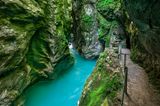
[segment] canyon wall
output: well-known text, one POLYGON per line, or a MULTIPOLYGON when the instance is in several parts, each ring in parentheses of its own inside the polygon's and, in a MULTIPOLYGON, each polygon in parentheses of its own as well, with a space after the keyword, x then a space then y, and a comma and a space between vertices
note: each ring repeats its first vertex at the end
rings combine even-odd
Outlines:
POLYGON ((70 53, 68 46, 68 42, 65 35, 66 31, 66 22, 70 22, 70 19, 68 18, 70 9, 70 1, 66 1, 60 0, 57 1, 53 0, 0 0, 0 86, 0 106, 7 106, 11 105, 16 98, 31 84, 40 79, 47 78, 55 78, 59 72, 68 68, 74 63, 73 58, 70 53))
POLYGON ((120 0, 97 0, 96 5, 97 14, 97 18, 99 26, 99 39, 102 44, 104 44, 104 48, 105 48, 104 52, 102 53, 97 61, 96 67, 95 68, 91 75, 86 82, 81 97, 79 101, 79 106, 119 106, 121 103, 121 94, 122 84, 121 67, 119 63, 118 56, 118 51, 119 45, 122 40, 124 40, 125 33, 123 28, 124 28, 123 24, 121 24, 123 20, 123 13, 121 9, 121 4, 120 0))
POLYGON ((73 0, 73 15, 72 13, 73 19, 73 42, 74 46, 78 51, 81 55, 88 59, 93 59, 98 57, 101 51, 102 53, 103 49, 103 48, 101 44, 98 39, 99 38, 98 25, 97 15, 96 4, 96 0, 73 0))
POLYGON ((156 0, 151 0, 153 1, 147 0, 124 0, 125 7, 126 13, 126 23, 125 21, 126 29, 126 33, 127 31, 131 41, 131 51, 132 55, 131 57, 135 62, 139 64, 144 68, 145 68, 148 73, 150 78, 154 85, 156 85, 160 90, 160 19, 160 13, 159 9, 160 5, 160 1, 156 0))
POLYGON ((106 20, 102 24, 110 25, 111 22, 116 22, 115 26, 110 28, 108 35, 110 36, 108 40, 103 36, 99 36, 102 41, 106 40, 105 45, 106 49, 101 55, 98 61, 95 69, 87 81, 82 94, 79 104, 79 106, 91 106, 89 105, 98 106, 106 106, 110 105, 112 106, 116 106, 120 105, 121 97, 119 99, 118 92, 121 88, 121 83, 120 79, 123 77, 120 76, 118 77, 120 70, 118 63, 117 65, 118 60, 116 54, 118 52, 112 52, 117 49, 117 45, 122 44, 117 41, 122 41, 123 45, 120 46, 128 47, 131 51, 131 58, 134 62, 139 64, 145 69, 149 76, 152 83, 160 90, 160 35, 159 37, 160 31, 160 10, 159 12, 160 2, 157 0, 152 1, 148 0, 123 0, 123 2, 116 0, 98 0, 97 3, 98 4, 96 8, 101 15, 106 20), (112 78, 119 79, 118 81, 112 79, 112 78), (115 8, 120 4, 120 8, 115 8), (110 46, 109 50, 108 47, 108 41, 110 46), (107 21, 109 23, 104 23, 107 21), (109 78, 109 80, 105 79, 109 78), (123 40, 125 41, 124 44, 123 40), (113 66, 116 65, 116 67, 113 66))

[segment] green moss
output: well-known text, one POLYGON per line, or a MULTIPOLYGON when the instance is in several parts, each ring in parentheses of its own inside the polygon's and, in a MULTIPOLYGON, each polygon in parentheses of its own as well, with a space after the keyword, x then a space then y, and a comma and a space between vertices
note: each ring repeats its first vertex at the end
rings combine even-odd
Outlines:
POLYGON ((98 10, 102 10, 111 9, 116 10, 116 8, 119 8, 121 4, 120 5, 120 0, 98 0, 97 3, 97 5, 96 5, 98 9, 98 10))
POLYGON ((111 26, 111 22, 107 21, 102 15, 98 13, 97 18, 97 19, 99 23, 99 39, 104 39, 104 38, 108 33, 109 30, 111 26))
POLYGON ((115 0, 98 0, 97 7, 98 8, 104 8, 109 5, 113 4, 113 1, 115 0))
POLYGON ((92 22, 92 17, 88 15, 83 15, 82 18, 83 21, 88 22, 92 22))
POLYGON ((63 36, 67 38, 69 38, 71 31, 72 18, 71 17, 71 1, 69 0, 58 0, 60 1, 55 1, 56 3, 56 9, 55 7, 56 11, 55 9, 56 13, 55 16, 56 32, 58 36, 63 36))
POLYGON ((48 52, 49 54, 49 46, 47 42, 47 39, 45 37, 46 33, 42 31, 44 30, 40 29, 41 30, 37 30, 37 31, 34 35, 31 40, 30 46, 27 54, 27 61, 29 65, 33 68, 33 73, 34 71, 42 74, 42 73, 45 68, 49 68, 49 66, 52 70, 50 63, 48 62, 50 62, 48 52))
POLYGON ((87 15, 88 14, 83 14, 81 20, 83 24, 84 24, 87 29, 92 25, 94 20, 93 21, 93 16, 87 15))
POLYGON ((121 91, 122 86, 121 81, 121 77, 119 73, 112 73, 108 66, 107 68, 106 65, 105 61, 108 56, 108 53, 104 52, 105 53, 102 53, 97 63, 96 67, 94 71, 90 77, 87 81, 87 82, 84 89, 85 94, 84 98, 82 95, 80 102, 80 106, 101 106, 106 98, 110 101, 115 102, 115 97, 116 99, 117 93, 120 89, 121 91))
POLYGON ((101 14, 98 14, 97 17, 97 19, 99 23, 99 40, 103 42, 105 42, 107 48, 108 46, 109 48, 110 41, 110 37, 109 32, 112 25, 112 22, 107 21, 101 14))
POLYGON ((3 93, 5 90, 5 98, 2 98, 2 105, 8 105, 12 103, 25 89, 34 82, 40 79, 46 78, 50 78, 51 75, 55 74, 57 75, 60 71, 64 71, 68 68, 74 63, 73 58, 70 54, 67 41, 65 37, 71 33, 67 30, 71 28, 71 0, 57 0, 59 1, 51 0, 1 0, 0 3, 0 10, 0 34, 2 39, 0 39, 1 44, 0 47, 0 56, 3 58, 0 60, 0 64, 3 66, 0 69, 1 76, 0 83, 2 83, 0 90, 3 93))
POLYGON ((106 47, 108 47, 110 46, 110 38, 111 38, 109 34, 106 38, 106 45, 105 43, 106 47))

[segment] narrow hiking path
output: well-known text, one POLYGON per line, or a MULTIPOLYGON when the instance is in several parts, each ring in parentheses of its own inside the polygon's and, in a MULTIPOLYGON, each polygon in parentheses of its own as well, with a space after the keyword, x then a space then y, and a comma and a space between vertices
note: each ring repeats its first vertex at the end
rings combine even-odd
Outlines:
MULTIPOLYGON (((122 49, 121 52, 127 54, 129 54, 126 58, 126 65, 128 68, 128 86, 127 88, 129 97, 125 96, 124 105, 125 106, 160 106, 160 98, 156 92, 156 91, 153 87, 149 82, 149 80, 147 74, 143 68, 136 64, 131 61, 130 57, 130 51, 127 49, 122 49)), ((121 61, 122 59, 121 63, 122 65, 123 61, 124 56, 122 56, 121 61)))

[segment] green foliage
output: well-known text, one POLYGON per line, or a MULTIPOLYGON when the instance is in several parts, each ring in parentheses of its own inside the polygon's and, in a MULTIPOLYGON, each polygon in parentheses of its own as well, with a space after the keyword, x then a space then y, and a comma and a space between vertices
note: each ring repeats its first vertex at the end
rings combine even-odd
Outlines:
POLYGON ((106 65, 105 61, 108 55, 105 51, 104 53, 101 53, 100 58, 99 58, 97 63, 96 68, 89 79, 88 80, 85 86, 89 87, 87 88, 86 89, 85 87, 84 92, 87 92, 84 98, 81 98, 80 106, 101 106, 101 105, 104 101, 106 98, 111 101, 115 101, 114 100, 117 95, 117 93, 120 89, 121 91, 122 86, 121 82, 121 78, 119 74, 120 73, 111 73, 106 65))
POLYGON ((105 8, 105 7, 110 5, 114 3, 112 2, 115 0, 98 0, 97 7, 98 8, 105 8))
POLYGON ((51 68, 52 70, 52 68, 49 57, 49 49, 50 51, 49 46, 46 38, 45 36, 46 34, 47 33, 42 30, 40 31, 39 29, 34 35, 31 40, 31 41, 27 55, 27 62, 30 66, 31 68, 32 66, 32 71, 35 72, 36 72, 42 75, 43 76, 45 76, 45 72, 44 74, 43 71, 45 68, 51 68))
POLYGON ((114 29, 116 29, 118 25, 118 22, 116 21, 110 21, 106 20, 100 13, 97 15, 97 19, 99 23, 99 39, 100 41, 104 41, 105 42, 105 46, 108 47, 109 47, 110 43, 110 39, 112 35, 114 29))
POLYGON ((99 39, 100 41, 104 41, 106 45, 106 47, 108 47, 110 42, 110 35, 109 34, 110 28, 112 24, 113 23, 108 21, 100 14, 98 14, 97 17, 97 19, 99 23, 99 39))
POLYGON ((69 0, 58 0, 60 1, 55 1, 56 3, 56 9, 55 7, 56 11, 55 9, 56 13, 55 16, 56 32, 59 37, 59 35, 61 36, 65 36, 67 39, 69 35, 70 37, 71 29, 71 25, 72 21, 71 14, 71 1, 69 0))
POLYGON ((82 17, 82 21, 86 27, 90 27, 93 23, 94 19, 93 21, 93 17, 86 14, 83 14, 82 17))
POLYGON ((104 38, 108 33, 109 30, 111 26, 111 22, 107 21, 102 15, 98 13, 97 18, 97 19, 99 23, 99 37, 100 39, 104 39, 104 38))
POLYGON ((65 38, 65 36, 69 35, 69 30, 71 26, 71 16, 70 12, 71 10, 71 0, 1 0, 0 3, 0 10, 0 34, 2 39, 0 39, 1 44, 0 47, 0 53, 1 57, 0 64, 2 63, 2 67, 0 69, 1 76, 5 74, 5 77, 1 77, 0 83, 2 83, 0 90, 5 93, 5 98, 0 99, 4 102, 0 105, 8 105, 12 103, 17 97, 21 95, 24 90, 30 85, 42 77, 51 78, 50 75, 57 74, 57 70, 59 71, 63 71, 73 64, 73 58, 70 54, 67 41, 65 38), (7 102, 6 100, 7 97, 7 102))
POLYGON ((111 9, 116 10, 116 8, 119 8, 121 4, 120 5, 120 0, 98 0, 97 3, 97 5, 96 5, 98 9, 98 10, 102 10, 111 9))

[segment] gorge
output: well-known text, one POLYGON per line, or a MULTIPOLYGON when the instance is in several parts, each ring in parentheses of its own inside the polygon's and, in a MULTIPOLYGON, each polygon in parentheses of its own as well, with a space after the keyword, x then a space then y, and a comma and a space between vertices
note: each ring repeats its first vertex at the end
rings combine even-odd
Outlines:
POLYGON ((156 0, 75 0, 0 0, 0 106, 82 106, 121 106, 124 102, 124 106, 160 106, 160 44, 160 1, 156 0), (124 67, 124 59, 122 51, 129 51, 126 58, 126 66, 128 69, 128 98, 126 94, 123 102, 122 95, 124 83, 123 71, 124 67), (73 48, 68 45, 72 44, 73 48))
POLYGON ((68 71, 61 74, 61 76, 60 76, 54 80, 48 81, 44 81, 37 84, 32 87, 27 91, 26 90, 25 106, 37 106, 35 105, 42 106, 65 106, 71 106, 69 105, 75 106, 77 105, 84 85, 85 80, 86 80, 92 71, 95 65, 96 61, 94 60, 87 60, 81 57, 78 53, 73 50, 71 50, 75 59, 75 63, 68 71))

